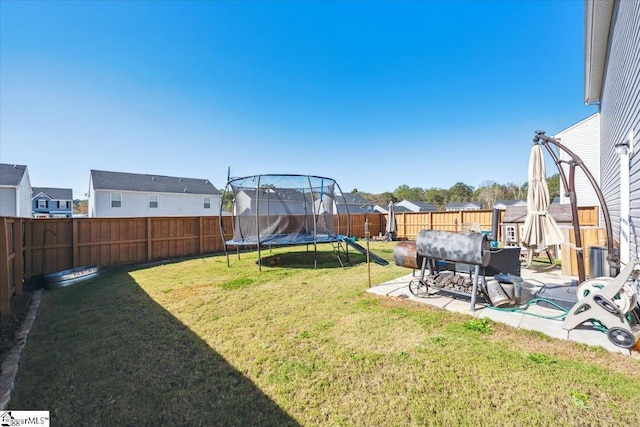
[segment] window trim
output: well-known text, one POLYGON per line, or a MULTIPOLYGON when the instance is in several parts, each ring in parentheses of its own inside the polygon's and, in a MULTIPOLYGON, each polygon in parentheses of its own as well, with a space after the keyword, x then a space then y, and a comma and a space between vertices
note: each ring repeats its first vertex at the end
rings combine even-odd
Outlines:
POLYGON ((47 209, 47 200, 45 199, 38 199, 37 202, 37 209, 47 209), (41 202, 44 205, 42 206, 41 207, 41 202))
POLYGON ((121 208, 122 206, 122 193, 120 192, 111 192, 110 195, 110 202, 111 208, 121 208), (114 203, 118 203, 115 206, 114 203), (117 195, 117 197, 113 197, 117 195))
POLYGON ((209 196, 205 196, 203 197, 204 209, 210 209, 211 207, 211 197, 209 196))
POLYGON ((157 209, 159 206, 159 198, 158 194, 149 194, 148 198, 149 200, 149 208, 152 209, 157 209), (155 197, 155 201, 151 200, 155 197), (155 206, 153 205, 155 202, 155 206))

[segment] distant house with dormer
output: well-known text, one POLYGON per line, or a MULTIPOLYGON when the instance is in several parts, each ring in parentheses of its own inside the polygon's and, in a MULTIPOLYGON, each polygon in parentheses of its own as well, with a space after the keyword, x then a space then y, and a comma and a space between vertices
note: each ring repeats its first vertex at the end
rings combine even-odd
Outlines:
POLYGON ((494 209, 504 210, 511 206, 526 206, 527 204, 526 200, 497 200, 492 207, 494 209))
POLYGON ((91 170, 90 175, 88 210, 89 217, 136 217, 159 216, 219 216, 221 211, 221 194, 208 179, 187 178, 158 175, 129 173, 91 170))
POLYGON ((364 198, 361 194, 355 192, 353 193, 336 193, 334 197, 336 204, 336 211, 341 214, 349 212, 350 214, 359 213, 372 212, 387 213, 387 209, 384 208, 373 202, 364 198))
POLYGON ((451 202, 446 205, 445 211, 452 211, 473 210, 480 210, 482 206, 478 203, 472 202, 451 202))
POLYGON ((32 187, 32 210, 34 218, 72 218, 73 208, 73 194, 72 189, 36 187, 32 187))
POLYGON ((32 190, 28 170, 26 165, 7 164, 0 164, 0 216, 22 217, 27 218, 31 218, 31 196, 32 190))
POLYGON ((407 200, 403 200, 394 204, 394 208, 396 209, 396 212, 426 212, 437 211, 437 208, 433 205, 423 201, 407 200), (397 209, 400 208, 400 210, 397 209))

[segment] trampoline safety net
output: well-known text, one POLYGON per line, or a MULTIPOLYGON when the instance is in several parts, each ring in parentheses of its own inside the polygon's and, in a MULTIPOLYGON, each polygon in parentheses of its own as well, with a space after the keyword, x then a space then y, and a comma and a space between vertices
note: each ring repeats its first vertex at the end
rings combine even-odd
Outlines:
POLYGON ((337 229, 339 220, 336 203, 344 203, 339 186, 332 178, 303 175, 256 175, 247 177, 229 179, 226 191, 233 191, 233 238, 224 242, 229 245, 256 245, 260 246, 308 244, 333 242, 339 239, 337 229))

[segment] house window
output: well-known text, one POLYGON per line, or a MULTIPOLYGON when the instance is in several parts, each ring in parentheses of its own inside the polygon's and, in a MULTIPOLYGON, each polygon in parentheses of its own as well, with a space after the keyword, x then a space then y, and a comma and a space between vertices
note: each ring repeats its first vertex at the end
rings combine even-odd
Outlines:
POLYGON ((152 208, 157 208, 158 206, 158 195, 156 194, 153 194, 149 195, 149 207, 152 208))
POLYGON ((122 193, 111 193, 111 207, 114 208, 120 208, 122 204, 122 193))
POLYGON ((69 209, 69 201, 58 201, 58 205, 59 209, 69 209))
POLYGON ((516 227, 512 225, 505 227, 506 233, 505 240, 508 242, 515 242, 517 241, 516 234, 516 227))
POLYGON ((211 205, 211 198, 205 196, 204 199, 204 208, 206 209, 210 209, 211 205))
POLYGON ((44 199, 40 199, 37 201, 37 205, 38 209, 46 209, 47 207, 47 201, 44 199))

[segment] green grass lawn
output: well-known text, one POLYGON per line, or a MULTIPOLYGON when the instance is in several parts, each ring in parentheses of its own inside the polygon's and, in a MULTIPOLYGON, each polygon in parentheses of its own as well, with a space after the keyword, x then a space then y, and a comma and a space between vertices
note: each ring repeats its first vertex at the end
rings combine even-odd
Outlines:
MULTIPOLYGON (((375 297, 367 294, 368 268, 361 255, 352 255, 355 266, 342 269, 328 246, 320 246, 319 269, 313 269, 313 257, 303 246, 264 252, 263 272, 258 271, 255 252, 232 258, 229 268, 223 255, 153 266, 113 269, 92 280, 45 294, 26 346, 10 408, 51 410, 52 425, 251 425, 457 426, 462 425, 577 426, 636 425, 640 392, 640 361, 601 349, 564 341, 400 299, 375 297)), ((372 283, 377 284, 411 272, 400 267, 370 264, 372 283)), ((371 242, 372 251, 391 260, 395 243, 371 242)))

